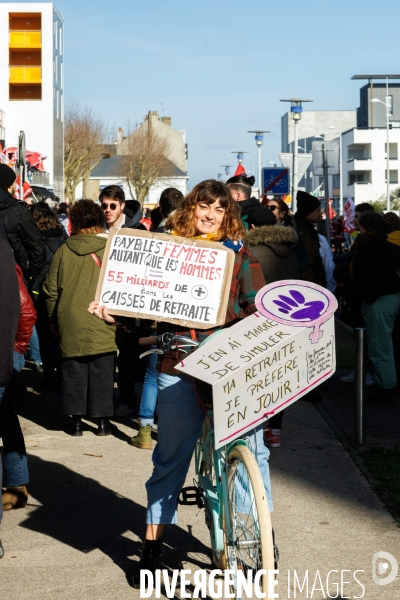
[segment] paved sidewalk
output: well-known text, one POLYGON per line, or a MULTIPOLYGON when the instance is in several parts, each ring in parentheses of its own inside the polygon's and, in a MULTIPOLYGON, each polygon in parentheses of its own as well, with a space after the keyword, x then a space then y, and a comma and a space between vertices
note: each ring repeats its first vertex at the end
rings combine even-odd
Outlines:
MULTIPOLYGON (((97 438, 89 425, 82 438, 71 438, 62 431, 58 394, 44 395, 29 394, 21 398, 20 413, 28 450, 31 481, 29 505, 26 509, 5 513, 0 531, 6 554, 0 562, 0 597, 23 600, 136 600, 140 592, 129 587, 128 580, 140 551, 146 500, 144 484, 151 471, 151 452, 134 448, 126 443, 138 427, 132 419, 116 419, 120 432, 117 437, 97 438)), ((272 450, 270 462, 275 508, 273 520, 281 555, 278 591, 280 598, 293 598, 293 570, 302 583, 308 569, 309 590, 297 591, 296 598, 328 598, 326 582, 329 571, 337 570, 329 575, 330 598, 361 597, 371 600, 394 600, 400 597, 400 577, 388 586, 377 586, 372 581, 371 572, 372 556, 379 551, 389 552, 400 560, 400 532, 396 524, 315 407, 301 400, 285 412, 282 448, 272 450), (335 582, 340 581, 340 570, 345 570, 343 592, 335 592, 335 582), (356 576, 365 589, 365 593, 352 575, 357 570, 362 570, 356 576), (318 580, 311 594, 318 570, 324 590, 318 580)), ((209 540, 203 512, 195 507, 180 507, 180 524, 167 528, 165 536, 166 552, 165 566, 169 569, 211 569, 209 540)), ((188 477, 189 483, 194 476, 193 467, 188 477)))

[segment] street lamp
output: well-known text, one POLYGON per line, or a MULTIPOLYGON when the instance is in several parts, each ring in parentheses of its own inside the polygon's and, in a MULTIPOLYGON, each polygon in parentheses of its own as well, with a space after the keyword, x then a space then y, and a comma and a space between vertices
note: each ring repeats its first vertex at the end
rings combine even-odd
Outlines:
POLYGON ((386 108, 386 126, 387 138, 386 142, 387 150, 387 208, 386 206, 387 211, 390 211, 390 195, 389 178, 390 180, 389 171, 389 111, 391 107, 391 98, 389 97, 387 91, 386 99, 386 103, 377 98, 372 98, 370 103, 382 103, 386 108))
MULTIPOLYGON (((340 189, 339 202, 339 209, 341 214, 343 215, 343 178, 342 173, 343 175, 342 166, 342 131, 339 131, 339 185, 340 189)), ((328 126, 328 129, 334 129, 338 131, 336 127, 334 126, 328 126)))
POLYGON ((290 110, 292 118, 294 121, 294 138, 293 161, 292 189, 292 211, 296 213, 296 196, 298 188, 298 141, 297 122, 301 119, 302 107, 302 102, 312 102, 312 100, 309 100, 297 98, 293 98, 289 99, 284 99, 280 101, 285 102, 291 102, 291 108, 290 110))
POLYGON ((222 173, 216 173, 217 177, 218 182, 219 181, 222 181, 222 173))
POLYGON ((246 151, 232 151, 231 153, 235 154, 237 155, 237 159, 239 164, 242 164, 243 160, 243 157, 244 153, 249 153, 246 151))
POLYGON ((263 192, 262 188, 261 175, 261 147, 263 143, 263 134, 266 133, 270 133, 270 131, 264 130, 251 130, 247 132, 250 133, 254 133, 255 135, 256 144, 258 148, 258 177, 259 193, 260 199, 263 192))
POLYGON ((231 165, 219 165, 224 168, 226 176, 226 180, 228 180, 230 172, 231 165))

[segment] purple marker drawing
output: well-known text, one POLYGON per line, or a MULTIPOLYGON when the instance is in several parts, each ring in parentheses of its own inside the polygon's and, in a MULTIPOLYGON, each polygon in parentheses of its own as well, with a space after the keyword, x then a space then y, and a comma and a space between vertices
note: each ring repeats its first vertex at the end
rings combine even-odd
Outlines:
POLYGON ((332 316, 337 307, 337 300, 329 291, 313 283, 297 280, 285 280, 267 285, 259 291, 256 297, 256 306, 260 314, 280 323, 298 327, 311 327, 310 339, 314 344, 321 338, 323 334, 319 327, 332 316))

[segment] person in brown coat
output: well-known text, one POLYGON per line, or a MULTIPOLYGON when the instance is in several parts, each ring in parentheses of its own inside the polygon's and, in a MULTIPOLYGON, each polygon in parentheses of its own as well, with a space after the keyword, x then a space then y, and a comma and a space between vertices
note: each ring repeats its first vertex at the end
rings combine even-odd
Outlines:
MULTIPOLYGON (((280 225, 267 225, 264 220, 262 212, 250 216, 249 223, 250 228, 245 240, 252 253, 259 261, 267 284, 283 280, 294 279, 299 279, 299 272, 298 259, 294 249, 298 241, 297 233, 293 228, 280 225)), ((280 439, 284 410, 270 418, 264 432, 264 444, 271 448, 280 447, 280 439)))

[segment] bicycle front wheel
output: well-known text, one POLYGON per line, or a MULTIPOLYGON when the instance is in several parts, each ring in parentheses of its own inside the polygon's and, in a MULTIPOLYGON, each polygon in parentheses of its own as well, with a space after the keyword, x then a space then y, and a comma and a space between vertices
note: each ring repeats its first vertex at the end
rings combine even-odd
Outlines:
MULTIPOLYGON (((268 570, 274 569, 274 548, 271 521, 265 487, 255 458, 247 446, 234 446, 229 455, 230 467, 228 477, 228 493, 229 515, 232 536, 231 540, 227 539, 226 553, 229 564, 228 568, 236 571, 241 570, 247 579, 249 571, 251 571, 253 581, 258 570, 265 569, 268 574, 268 570)), ((267 593, 269 576, 265 574, 262 578, 262 592, 267 593)))

